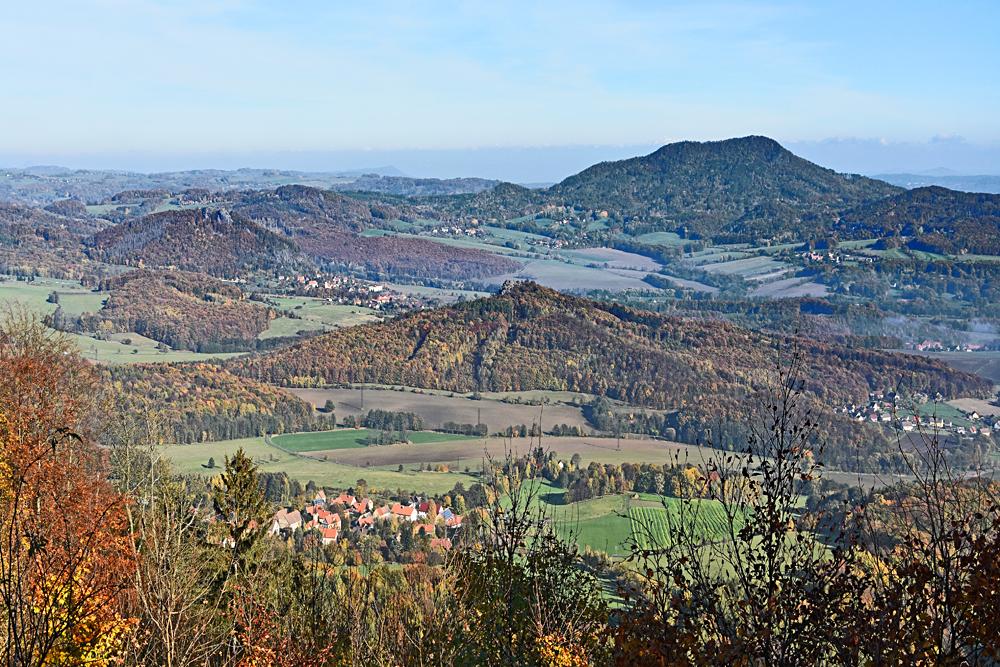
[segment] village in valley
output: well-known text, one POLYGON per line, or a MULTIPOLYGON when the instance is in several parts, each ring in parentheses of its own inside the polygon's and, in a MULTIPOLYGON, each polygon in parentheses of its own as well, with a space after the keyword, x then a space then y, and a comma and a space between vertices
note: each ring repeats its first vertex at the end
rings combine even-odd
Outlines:
POLYGON ((376 533, 384 539, 388 538, 408 552, 415 547, 425 547, 427 551, 441 553, 450 550, 457 532, 462 528, 463 517, 452 508, 429 498, 410 498, 405 502, 392 502, 377 506, 371 497, 358 497, 349 492, 343 492, 335 497, 328 497, 324 489, 318 489, 310 501, 301 506, 280 508, 272 517, 269 534, 285 539, 304 540, 313 536, 322 546, 335 545, 346 546, 357 543, 363 536, 376 533))
POLYGON ((945 403, 940 395, 933 397, 917 392, 905 398, 892 391, 885 392, 869 392, 868 402, 861 404, 846 404, 838 410, 858 422, 868 422, 903 431, 939 434, 951 434, 958 436, 992 438, 994 432, 1000 429, 1000 415, 985 416, 976 411, 966 412, 945 403))
POLYGON ((419 300, 411 296, 392 289, 385 285, 362 280, 343 274, 314 273, 310 274, 280 275, 277 280, 279 287, 285 292, 298 296, 306 296, 322 298, 332 304, 356 306, 376 310, 390 310, 419 306, 419 300))

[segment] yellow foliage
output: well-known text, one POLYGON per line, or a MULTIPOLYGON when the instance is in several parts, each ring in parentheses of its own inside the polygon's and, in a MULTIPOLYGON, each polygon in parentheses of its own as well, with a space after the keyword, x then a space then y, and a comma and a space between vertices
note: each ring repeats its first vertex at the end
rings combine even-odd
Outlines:
POLYGON ((90 590, 86 569, 74 573, 71 581, 61 585, 50 576, 46 589, 55 589, 54 599, 40 599, 35 610, 38 614, 47 613, 52 636, 59 636, 58 628, 69 627, 69 632, 63 635, 48 656, 47 664, 61 665, 84 664, 102 667, 118 663, 127 642, 138 623, 138 619, 124 617, 114 610, 114 601, 107 596, 90 590))
POLYGON ((537 637, 537 647, 540 663, 547 667, 585 667, 588 663, 586 654, 582 647, 566 641, 561 635, 555 633, 537 637))

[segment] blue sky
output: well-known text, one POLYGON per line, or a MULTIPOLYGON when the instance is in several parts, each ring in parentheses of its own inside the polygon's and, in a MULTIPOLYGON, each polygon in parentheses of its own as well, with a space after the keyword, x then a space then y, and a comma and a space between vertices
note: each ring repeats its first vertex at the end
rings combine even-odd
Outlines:
MULTIPOLYGON (((880 170, 922 155, 913 168, 944 166, 963 171, 1000 172, 1000 38, 1000 3, 994 2, 535 2, 350 2, 335 0, 113 0, 50 2, 7 2, 0 26, 0 91, 0 161, 151 169, 243 165, 335 169, 382 164, 396 156, 464 155, 467 160, 431 169, 434 175, 477 167, 476 158, 519 147, 601 147, 610 157, 671 141, 762 134, 815 151, 835 143, 840 161, 845 146, 859 146, 857 171, 880 170)), ((499 168, 486 161, 480 171, 499 168)))

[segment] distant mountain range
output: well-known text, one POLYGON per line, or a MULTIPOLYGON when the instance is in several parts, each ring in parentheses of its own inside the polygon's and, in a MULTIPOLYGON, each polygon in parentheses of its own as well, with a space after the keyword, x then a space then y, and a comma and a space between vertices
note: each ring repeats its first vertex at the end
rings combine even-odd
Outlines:
POLYGON ((0 169, 0 200, 36 205, 46 205, 61 199, 73 199, 96 205, 122 192, 160 190, 167 193, 175 193, 189 189, 200 189, 215 192, 231 190, 264 189, 293 184, 345 191, 365 191, 400 196, 434 196, 481 192, 494 186, 499 182, 476 178, 437 179, 408 177, 393 166, 357 170, 330 172, 308 172, 267 169, 207 170, 153 173, 142 173, 108 170, 73 170, 55 166, 39 166, 22 169, 0 169))
POLYGON ((456 178, 450 179, 416 178, 370 174, 365 174, 351 182, 333 186, 336 190, 370 192, 409 197, 419 197, 453 195, 470 193, 475 194, 495 187, 500 181, 477 178, 456 178))
POLYGON ((402 173, 392 166, 360 170, 333 172, 306 172, 274 169, 200 170, 154 173, 143 173, 109 170, 74 170, 53 166, 40 166, 22 169, 0 168, 0 200, 43 206, 60 199, 77 199, 90 204, 98 204, 123 191, 162 190, 175 193, 188 189, 203 189, 213 192, 232 190, 272 188, 288 184, 301 184, 324 188, 350 183, 365 175, 403 177, 402 173))
MULTIPOLYGON (((562 243, 590 243, 654 255, 656 250, 635 239, 649 232, 676 232, 682 239, 748 243, 898 237, 910 247, 948 254, 1000 254, 997 195, 965 193, 939 187, 907 190, 873 178, 835 172, 802 159, 767 137, 752 136, 715 142, 672 143, 644 156, 596 164, 552 186, 539 189, 481 179, 419 179, 385 174, 326 174, 257 169, 140 174, 62 170, 51 166, 0 173, 0 197, 38 198, 41 203, 7 205, 0 220, 0 267, 18 271, 41 266, 47 275, 69 275, 67 267, 83 270, 85 259, 131 266, 172 267, 229 277, 250 271, 312 267, 351 271, 375 278, 474 280, 515 273, 522 264, 488 246, 442 242, 400 233, 397 221, 439 220, 462 224, 490 222, 548 236, 562 243)), ((947 174, 934 174, 928 178, 953 178, 947 174)))
POLYGON ((945 173, 926 174, 896 173, 875 175, 876 178, 898 186, 910 189, 929 186, 939 186, 967 192, 1000 194, 1000 175, 965 175, 945 173))

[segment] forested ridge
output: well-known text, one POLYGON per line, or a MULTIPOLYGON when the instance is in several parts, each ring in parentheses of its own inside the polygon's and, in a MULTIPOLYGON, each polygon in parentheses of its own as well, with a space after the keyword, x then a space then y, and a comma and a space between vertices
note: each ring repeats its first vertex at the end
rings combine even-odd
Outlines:
POLYGON ((82 240, 107 226, 107 222, 90 219, 66 216, 52 210, 35 208, 24 205, 0 203, 0 273, 23 275, 39 275, 62 278, 78 278, 86 272, 88 260, 82 251, 82 240))
POLYGON ((111 263, 133 266, 173 267, 185 270, 202 272, 217 276, 231 277, 247 270, 272 268, 294 264, 295 246, 289 241, 247 219, 224 210, 198 209, 157 213, 126 221, 97 233, 90 241, 90 251, 94 258, 111 263))
POLYGON ((320 263, 363 272, 373 277, 400 275, 421 278, 446 278, 459 279, 480 278, 515 271, 521 266, 518 262, 480 249, 450 246, 423 239, 391 236, 362 236, 358 233, 388 221, 413 218, 421 215, 414 207, 406 204, 389 204, 379 201, 366 201, 306 186, 285 186, 272 191, 244 193, 235 204, 233 211, 289 238, 306 256, 320 263))
POLYGON ((331 418, 316 415, 309 404, 278 388, 253 380, 235 375, 217 365, 205 363, 145 364, 111 366, 101 369, 105 378, 122 402, 122 408, 131 413, 140 414, 146 411, 155 411, 162 422, 167 441, 185 443, 259 436, 269 433, 304 431, 332 427, 331 418))
POLYGON ((289 185, 270 190, 241 192, 235 199, 232 209, 238 214, 289 236, 308 235, 324 228, 337 228, 355 231, 360 231, 370 226, 374 220, 390 220, 415 214, 407 206, 394 206, 375 202, 369 203, 336 193, 312 187, 297 185, 289 185))
POLYGON ((949 254, 967 254, 1000 255, 1000 195, 993 194, 960 192, 937 186, 930 186, 907 191, 898 195, 846 211, 839 226, 848 235, 861 238, 870 237, 907 237, 909 246, 914 249, 949 254))
MULTIPOLYGON (((853 439, 860 427, 832 413, 836 406, 867 400, 869 390, 897 390, 954 396, 988 394, 990 383, 978 377, 952 370, 933 360, 752 331, 723 323, 685 319, 569 296, 529 283, 516 283, 498 295, 437 310, 415 313, 387 322, 333 332, 280 351, 229 361, 233 373, 288 386, 314 386, 369 382, 461 391, 567 390, 605 396, 638 406, 673 411, 669 426, 676 429, 678 438, 695 441, 711 428, 716 438, 735 444, 744 434, 730 429, 740 413, 742 401, 783 348, 798 347, 806 357, 805 389, 835 440, 842 444, 853 439)), ((880 433, 873 428, 870 441, 878 445, 880 433)))
MULTIPOLYGON (((451 246, 424 239, 394 236, 362 236, 360 232, 390 221, 415 217, 419 211, 407 204, 389 204, 379 201, 368 201, 306 186, 285 186, 272 190, 223 193, 212 197, 212 206, 143 214, 123 219, 119 224, 103 229, 85 239, 90 259, 129 266, 175 268, 229 278, 257 271, 301 271, 318 267, 356 272, 370 277, 403 276, 422 279, 475 279, 513 272, 522 266, 518 261, 480 249, 451 246)), ((74 240, 79 253, 81 238, 74 240)))
POLYGON ((257 302, 246 299, 239 287, 203 274, 174 271, 139 270, 101 281, 99 288, 111 291, 101 311, 83 314, 77 318, 66 317, 59 308, 51 319, 51 324, 58 329, 101 334, 134 332, 175 348, 207 352, 252 349, 259 334, 266 330, 273 315, 269 309, 257 302))

